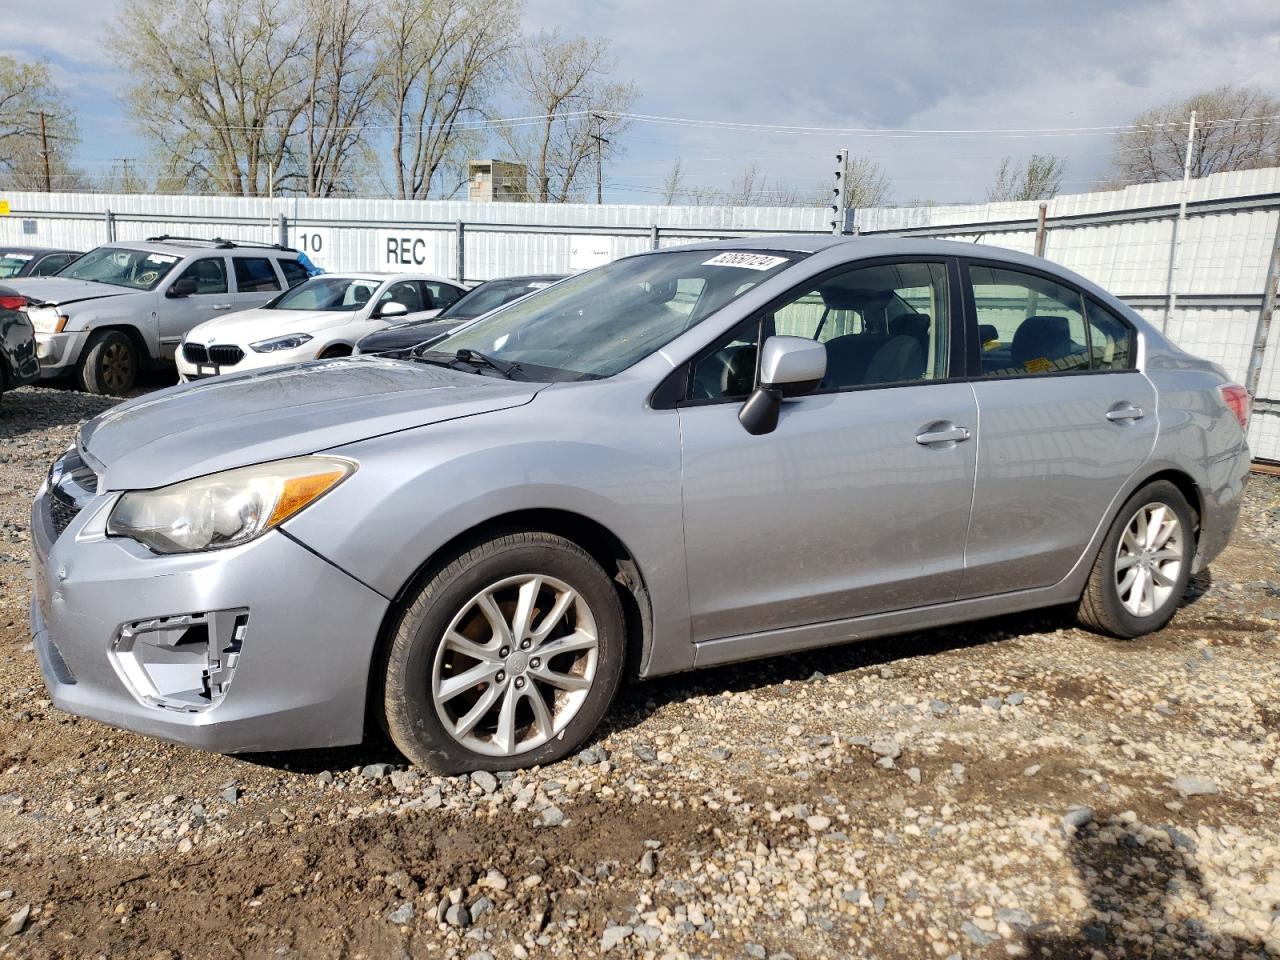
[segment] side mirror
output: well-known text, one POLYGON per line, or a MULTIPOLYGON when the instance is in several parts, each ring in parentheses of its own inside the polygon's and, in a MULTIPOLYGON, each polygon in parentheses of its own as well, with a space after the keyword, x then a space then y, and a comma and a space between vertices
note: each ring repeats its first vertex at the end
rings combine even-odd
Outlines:
POLYGON ((761 355, 759 384, 740 410, 738 417, 741 424, 752 436, 770 433, 776 428, 783 399, 800 396, 810 392, 819 385, 826 373, 827 359, 825 345, 806 338, 786 336, 773 336, 765 341, 761 355))
POLYGON ((397 301, 388 301, 380 306, 377 315, 380 318, 389 318, 403 316, 407 315, 409 311, 406 305, 397 301))
POLYGON ((171 284, 165 295, 170 298, 182 298, 190 296, 197 293, 198 287, 196 280, 192 277, 184 276, 179 278, 171 284))

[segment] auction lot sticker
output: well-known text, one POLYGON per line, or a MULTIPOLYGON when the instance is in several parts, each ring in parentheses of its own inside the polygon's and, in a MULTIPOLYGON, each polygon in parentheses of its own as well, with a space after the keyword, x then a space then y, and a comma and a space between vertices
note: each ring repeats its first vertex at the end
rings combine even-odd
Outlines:
POLYGON ((734 267, 759 271, 766 271, 786 262, 788 258, 755 253, 737 252, 725 252, 705 261, 702 265, 734 267))
POLYGON ((376 234, 376 255, 375 260, 378 269, 399 272, 411 270, 420 270, 435 263, 437 237, 435 231, 421 230, 378 230, 376 234))

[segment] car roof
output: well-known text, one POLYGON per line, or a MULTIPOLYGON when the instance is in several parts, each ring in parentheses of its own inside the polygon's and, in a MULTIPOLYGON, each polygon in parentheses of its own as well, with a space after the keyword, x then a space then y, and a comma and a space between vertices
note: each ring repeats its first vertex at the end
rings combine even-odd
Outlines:
POLYGON ((344 271, 342 272, 327 272, 308 279, 366 280, 379 283, 390 281, 411 280, 423 280, 444 283, 454 286, 462 286, 457 281, 436 275, 425 273, 405 273, 374 271, 344 271))
POLYGON ((528 283, 546 281, 554 281, 562 279, 570 275, 561 273, 549 273, 541 274, 519 275, 496 277, 481 281, 480 285, 498 282, 513 283, 528 283))
POLYGON ((242 246, 222 246, 212 241, 182 240, 178 239, 166 240, 152 239, 150 240, 116 240, 103 244, 102 247, 129 249, 161 254, 183 256, 200 253, 242 254, 283 257, 292 257, 297 255, 297 250, 267 245, 254 245, 247 242, 242 246))
POLYGON ((6 245, 0 244, 0 255, 12 253, 19 254, 41 255, 46 254, 71 254, 80 255, 81 251, 64 248, 58 248, 14 245, 6 245))

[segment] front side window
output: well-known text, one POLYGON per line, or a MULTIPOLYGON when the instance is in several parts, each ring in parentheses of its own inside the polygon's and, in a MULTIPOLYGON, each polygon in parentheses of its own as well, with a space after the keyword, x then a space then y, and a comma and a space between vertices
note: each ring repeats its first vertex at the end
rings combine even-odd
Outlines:
POLYGON ((989 378, 1051 374, 1089 369, 1088 343, 1081 295, 1074 289, 1037 275, 1004 268, 975 264, 969 267, 981 348, 982 374, 989 378))
POLYGON ((734 399, 746 396, 753 388, 759 338, 780 335, 804 337, 827 345, 827 373, 819 389, 826 391, 939 379, 947 377, 949 297, 945 263, 908 262, 859 267, 831 275, 764 316, 759 323, 745 324, 694 364, 690 385, 689 399, 734 399))
POLYGON ((1135 368, 1134 334, 1132 327, 1114 313, 1089 297, 1086 306, 1091 349, 1091 370, 1131 370, 1135 368))
POLYGON ((238 292, 264 292, 277 291, 281 289, 279 281, 269 258, 233 257, 238 292))
POLYGON ((139 290, 152 290, 167 275, 172 271, 182 258, 178 256, 123 247, 108 246, 94 249, 71 263, 56 275, 63 277, 101 283, 139 290))
POLYGON ((426 290, 430 300, 430 305, 426 309, 443 309, 457 302, 463 292, 449 284, 431 281, 423 281, 422 285, 426 290))
POLYGON ((378 281, 372 279, 341 277, 327 275, 312 278, 290 290, 271 304, 269 309, 315 311, 350 312, 366 306, 379 285, 378 281))
POLYGON ((384 291, 377 301, 380 307, 391 302, 396 302, 404 305, 409 313, 419 312, 424 309, 422 302, 422 293, 416 281, 402 281, 393 284, 384 291))
POLYGON ((207 257, 190 262, 178 279, 190 278, 196 282, 195 294, 226 294, 228 290, 225 262, 222 257, 207 257))
POLYGON ((676 250, 627 258, 569 278, 512 303, 435 344, 434 353, 473 350, 499 360, 520 364, 524 373, 534 378, 585 379, 611 376, 644 359, 746 291, 786 270, 800 255, 787 252, 676 250))

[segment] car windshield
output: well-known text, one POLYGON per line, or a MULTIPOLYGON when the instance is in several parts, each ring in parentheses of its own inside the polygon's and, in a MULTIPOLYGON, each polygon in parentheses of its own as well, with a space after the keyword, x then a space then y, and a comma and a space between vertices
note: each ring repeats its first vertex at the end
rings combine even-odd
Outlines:
POLYGON ((312 278, 293 288, 269 305, 270 309, 312 311, 351 312, 366 306, 382 282, 374 279, 327 276, 312 278))
POLYGON ((179 256, 129 248, 108 246, 94 249, 57 272, 56 276, 96 282, 141 290, 151 290, 168 274, 181 259, 179 256))
POLYGON ((0 252, 0 278, 8 278, 16 276, 33 258, 32 254, 13 252, 0 252))
POLYGON ((502 362, 518 364, 531 379, 591 379, 611 376, 642 360, 731 301, 794 263, 799 254, 770 252, 697 250, 663 252, 624 259, 564 280, 513 303, 432 345, 433 355, 471 351, 502 362))
POLYGON ((440 319, 472 319, 537 290, 547 287, 554 281, 546 280, 539 281, 521 280, 492 280, 484 283, 466 294, 439 315, 440 319))

